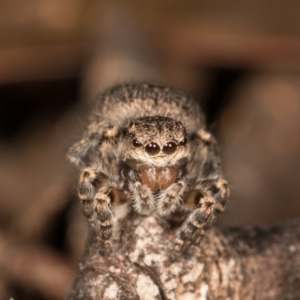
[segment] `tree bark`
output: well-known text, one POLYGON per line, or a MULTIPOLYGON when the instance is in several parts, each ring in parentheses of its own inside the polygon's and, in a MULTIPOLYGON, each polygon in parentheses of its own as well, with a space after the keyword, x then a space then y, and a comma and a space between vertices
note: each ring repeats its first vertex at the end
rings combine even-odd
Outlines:
POLYGON ((143 217, 130 214, 126 217, 115 222, 117 226, 113 241, 111 254, 107 257, 103 257, 98 254, 98 246, 92 234, 87 243, 85 252, 79 265, 79 272, 67 300, 84 299, 146 299, 178 299, 182 300, 205 299, 300 299, 300 221, 293 221, 283 224, 264 228, 250 227, 220 230, 213 228, 208 230, 206 236, 189 247, 188 251, 174 262, 170 261, 170 256, 176 235, 177 226, 157 216, 143 217))

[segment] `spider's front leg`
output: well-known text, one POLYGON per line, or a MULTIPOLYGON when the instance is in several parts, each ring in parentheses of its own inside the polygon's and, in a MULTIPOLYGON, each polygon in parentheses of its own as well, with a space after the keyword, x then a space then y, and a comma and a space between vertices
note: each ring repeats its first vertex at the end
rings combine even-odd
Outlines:
MULTIPOLYGON (((183 197, 183 201, 186 207, 191 212, 179 230, 173 253, 175 257, 184 250, 200 236, 200 237, 204 235, 207 228, 213 224, 219 214, 224 211, 229 197, 229 189, 227 181, 223 178, 220 163, 220 158, 217 145, 215 140, 209 133, 199 129, 196 144, 193 164, 193 168, 199 168, 198 174, 192 187, 183 197)), ((194 172, 196 171, 191 168, 190 171, 194 172)))
POLYGON ((204 235, 207 228, 213 224, 219 214, 224 211, 229 195, 228 182, 222 178, 217 179, 210 179, 204 180, 194 187, 196 188, 188 192, 184 199, 184 203, 192 210, 188 217, 179 230, 174 249, 175 256, 179 253, 183 251, 200 236, 204 235))
POLYGON ((82 204, 84 214, 88 221, 92 229, 95 233, 100 245, 99 254, 104 255, 110 251, 110 245, 109 240, 111 239, 113 230, 112 213, 111 208, 112 204, 117 205, 123 202, 114 183, 109 178, 109 177, 95 168, 90 167, 84 169, 81 174, 78 186, 78 194, 82 204))

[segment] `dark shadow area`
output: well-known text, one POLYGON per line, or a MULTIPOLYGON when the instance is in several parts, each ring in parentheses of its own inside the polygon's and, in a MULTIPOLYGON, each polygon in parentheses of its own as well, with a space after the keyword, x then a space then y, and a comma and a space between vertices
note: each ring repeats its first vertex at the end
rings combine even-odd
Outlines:
POLYGON ((7 140, 7 141, 15 139, 23 132, 31 128, 40 126, 40 124, 54 121, 77 102, 79 90, 79 78, 71 78, 69 79, 61 79, 53 80, 18 83, 0 86, 0 139, 7 140))
MULTIPOLYGON (((232 100, 230 95, 247 73, 247 70, 243 69, 227 68, 211 68, 206 70, 207 74, 209 74, 212 79, 211 82, 204 93, 202 106, 205 114, 208 127, 213 126, 226 106, 228 106, 232 100)), ((199 91, 200 94, 203 91, 199 91)))

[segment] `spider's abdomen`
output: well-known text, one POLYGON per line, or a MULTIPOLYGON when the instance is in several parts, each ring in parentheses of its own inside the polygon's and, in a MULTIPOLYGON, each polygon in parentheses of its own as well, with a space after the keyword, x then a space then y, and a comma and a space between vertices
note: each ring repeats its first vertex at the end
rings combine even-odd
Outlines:
POLYGON ((146 166, 148 167, 142 167, 140 170, 141 179, 142 183, 148 187, 154 193, 156 193, 167 188, 176 181, 178 175, 178 171, 176 167, 173 166, 169 167, 150 167, 146 166))

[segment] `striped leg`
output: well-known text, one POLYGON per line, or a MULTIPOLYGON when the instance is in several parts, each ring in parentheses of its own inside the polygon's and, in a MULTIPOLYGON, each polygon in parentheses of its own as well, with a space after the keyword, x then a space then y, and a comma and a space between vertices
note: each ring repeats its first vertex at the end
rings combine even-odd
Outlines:
POLYGON ((96 220, 95 224, 93 228, 97 236, 100 246, 99 253, 102 255, 108 254, 111 249, 109 240, 111 239, 113 231, 113 223, 111 207, 111 200, 109 196, 103 193, 99 192, 95 195, 94 202, 95 204, 96 220))
POLYGON ((225 209, 229 195, 229 190, 227 181, 221 178, 216 179, 207 179, 196 184, 194 189, 190 191, 184 199, 185 204, 193 209, 191 213, 183 224, 179 230, 174 249, 173 256, 175 257, 183 251, 186 250, 189 245, 194 242, 196 238, 205 234, 205 230, 214 222, 218 214, 222 212, 225 209))
POLYGON ((95 233, 100 246, 99 252, 102 256, 110 252, 110 245, 109 240, 111 239, 113 230, 112 215, 113 215, 111 209, 112 204, 117 205, 121 203, 121 197, 116 197, 117 193, 117 190, 107 176, 95 168, 85 168, 80 176, 78 188, 78 194, 82 204, 84 214, 88 221, 92 229, 95 233))

